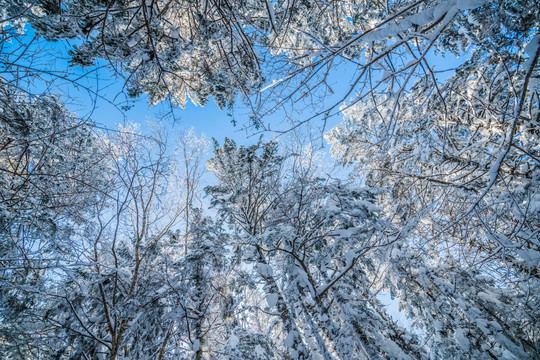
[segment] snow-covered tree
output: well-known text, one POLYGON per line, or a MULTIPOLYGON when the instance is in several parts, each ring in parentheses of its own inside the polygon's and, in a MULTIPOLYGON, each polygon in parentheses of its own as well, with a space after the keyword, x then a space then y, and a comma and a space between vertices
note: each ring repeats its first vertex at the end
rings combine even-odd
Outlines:
POLYGON ((84 206, 93 203, 103 183, 104 166, 102 162, 105 155, 100 148, 100 142, 90 123, 81 121, 64 107, 59 98, 44 96, 36 98, 29 97, 12 87, 0 88, 0 163, 0 197, 0 220, 3 232, 9 233, 16 237, 17 232, 23 233, 29 236, 31 231, 38 231, 41 235, 54 233, 60 227, 58 223, 62 217, 80 221, 88 209, 84 206))
MULTIPOLYGON (((352 164, 370 186, 384 187, 388 191, 381 196, 379 203, 395 225, 407 233, 412 251, 424 254, 417 271, 433 271, 434 276, 447 277, 447 266, 454 268, 452 276, 463 280, 462 272, 468 272, 489 278, 501 300, 500 309, 503 313, 505 293, 513 293, 516 300, 508 310, 517 317, 513 332, 522 338, 508 342, 500 337, 492 343, 481 336, 475 337, 484 346, 505 349, 519 358, 526 353, 533 357, 538 356, 538 349, 530 344, 538 343, 538 298, 530 295, 539 292, 538 268, 540 255, 538 224, 538 84, 539 37, 533 24, 538 23, 538 6, 524 2, 469 2, 465 12, 456 11, 462 6, 458 3, 452 14, 446 13, 432 30, 444 25, 440 33, 418 40, 417 45, 407 50, 407 65, 394 68, 394 62, 387 61, 380 82, 343 107, 344 121, 327 134, 334 155, 345 163, 352 164), (452 51, 456 56, 468 50, 467 58, 461 61, 447 79, 441 81, 426 59, 430 45, 441 51, 452 51)), ((442 292, 448 297, 444 301, 454 302, 462 294, 442 292)), ((426 292, 437 291, 427 282, 418 287, 426 292)), ((506 358, 509 353, 499 352, 493 357, 506 358)), ((418 302, 417 307, 428 306, 428 296, 425 304, 418 302)), ((439 6, 452 6, 451 1, 439 6)), ((472 283, 479 282, 471 274, 472 283)), ((511 328, 508 322, 503 329, 511 328)))
POLYGON ((171 292, 168 280, 172 275, 167 271, 182 248, 181 239, 176 239, 171 233, 179 223, 185 208, 182 198, 180 179, 176 175, 165 141, 160 132, 150 136, 141 134, 133 125, 112 136, 107 145, 111 161, 112 174, 109 180, 113 188, 104 197, 87 238, 81 239, 82 255, 93 265, 78 269, 77 275, 67 279, 67 292, 61 291, 58 304, 51 302, 52 321, 62 324, 58 331, 65 332, 66 342, 58 351, 62 356, 80 358, 98 356, 105 356, 111 359, 129 356, 140 359, 156 359, 167 346, 176 319, 169 315, 175 310, 166 295, 171 292))
MULTIPOLYGON (((343 123, 326 134, 334 155, 345 163, 352 164, 368 185, 388 189, 379 199, 379 204, 394 225, 407 235, 411 252, 421 254, 417 271, 428 271, 435 277, 447 278, 449 265, 456 281, 471 282, 469 286, 481 288, 479 277, 489 279, 501 300, 499 310, 516 315, 516 323, 503 326, 504 331, 521 335, 510 341, 499 338, 488 340, 486 332, 475 337, 484 349, 493 346, 492 357, 503 358, 510 356, 538 356, 538 349, 529 344, 536 344, 539 328, 537 319, 538 299, 530 294, 538 293, 538 269, 540 254, 538 231, 538 83, 539 37, 536 26, 539 17, 537 4, 525 1, 447 2, 414 5, 419 11, 409 17, 410 22, 390 23, 384 28, 363 36, 379 46, 371 55, 373 62, 365 71, 379 71, 377 81, 366 72, 372 83, 341 108, 344 115, 343 123), (434 67, 433 54, 462 56, 446 77, 434 67), (508 292, 517 300, 511 305, 503 305, 508 292), (426 28, 421 23, 429 16, 436 21, 426 28), (371 39, 383 33, 388 39, 371 39)), ((435 280, 418 285, 417 290, 423 289, 425 302, 417 301, 415 306, 428 308, 430 300, 426 293, 438 291, 435 280)), ((443 293, 438 301, 459 302, 463 289, 443 293)), ((442 337, 450 340, 455 327, 442 337)), ((455 306, 482 308, 478 305, 460 304, 455 306)), ((397 286, 406 291, 404 282, 397 286)), ((435 64, 443 71, 442 64, 435 64)))
MULTIPOLYGON (((184 182, 166 149, 164 140, 157 132, 155 136, 143 135, 134 127, 125 127, 113 136, 102 137, 99 149, 106 158, 97 158, 94 153, 88 155, 104 169, 101 181, 107 185, 95 197, 96 201, 90 202, 84 193, 71 195, 76 199, 87 203, 66 204, 81 207, 86 213, 80 216, 81 225, 69 232, 48 234, 43 230, 31 234, 38 240, 53 239, 51 248, 39 247, 23 238, 20 243, 27 245, 29 253, 14 257, 31 271, 26 282, 2 288, 5 300, 2 311, 2 352, 13 358, 42 357, 71 358, 89 358, 106 356, 111 359, 129 356, 139 359, 164 359, 181 352, 181 346, 186 344, 177 338, 185 335, 177 332, 179 318, 172 315, 180 312, 174 285, 182 275, 174 272, 184 247, 184 236, 174 228, 180 224, 186 208, 183 191, 184 182), (52 263, 51 267, 39 266, 43 263, 52 263)), ((52 127, 40 137, 38 131, 32 131, 37 157, 31 166, 30 176, 38 176, 47 168, 38 161, 44 161, 54 169, 64 171, 49 183, 46 192, 54 201, 54 186, 65 185, 60 181, 62 176, 74 181, 78 179, 65 172, 64 166, 70 165, 68 156, 53 158, 48 152, 62 146, 57 151, 68 151, 80 141, 75 137, 68 137, 64 142, 45 134, 58 128, 52 127), (51 143, 49 147, 40 149, 41 142, 51 143)), ((24 215, 35 222, 39 214, 47 215, 46 209, 24 208, 24 215)), ((1 258, 8 266, 3 269, 5 276, 16 274, 17 269, 13 260, 1 258)), ((85 151, 78 150, 76 159, 84 175, 93 169, 82 168, 85 151)), ((6 164, 23 164, 7 157, 6 164)), ((82 189, 95 191, 87 181, 82 189)), ((41 194, 33 191, 26 196, 30 199, 41 194)), ((78 128, 71 125, 62 132, 73 131, 78 128)), ((66 183, 72 192, 78 188, 72 184, 66 183)), ((7 232, 3 243, 10 244, 7 232)), ((20 224, 9 224, 9 229, 16 228, 20 224)), ((19 148, 30 153, 23 143, 19 148)), ((45 207, 50 203, 35 201, 45 207)), ((28 183, 35 184, 29 176, 28 183)), ((20 251, 21 246, 13 248, 20 251)))
POLYGON ((219 181, 218 185, 206 188, 206 192, 212 197, 212 203, 219 211, 223 219, 229 222, 235 230, 239 232, 238 251, 241 259, 246 257, 256 263, 254 269, 265 292, 271 299, 272 306, 276 307, 283 331, 287 337, 286 346, 291 349, 293 356, 299 358, 308 358, 308 350, 299 333, 295 319, 295 315, 282 292, 265 255, 260 236, 266 229, 268 217, 279 199, 279 182, 280 170, 283 159, 277 152, 277 143, 261 143, 248 147, 238 146, 231 140, 227 138, 222 146, 216 148, 214 152, 215 156, 208 163, 208 168, 215 174, 219 181))
POLYGON ((419 251, 407 246, 396 246, 389 255, 386 281, 391 294, 398 297, 403 311, 410 315, 414 325, 422 329, 429 353, 431 358, 453 357, 457 358, 492 359, 531 359, 538 356, 537 328, 538 310, 538 295, 523 292, 524 288, 500 286, 493 278, 480 271, 462 266, 456 261, 432 261, 436 256, 427 257, 419 251))
POLYGON ((185 358, 191 358, 196 360, 209 359, 223 353, 230 326, 226 313, 229 299, 229 278, 225 275, 230 271, 230 266, 227 248, 228 238, 219 225, 197 213, 190 227, 188 253, 175 263, 175 278, 173 288, 177 303, 177 307, 180 317, 178 326, 173 332, 176 337, 181 340, 189 351, 185 352, 185 358))
MULTIPOLYGON (((396 89, 397 101, 419 74, 425 75, 430 89, 436 91, 438 83, 430 55, 434 51, 451 52, 459 56, 474 51, 473 62, 483 63, 494 54, 500 57, 498 63, 517 54, 533 38, 538 18, 537 3, 533 0, 464 1, 450 0, 380 2, 358 1, 329 2, 320 0, 304 1, 266 1, 244 0, 233 4, 227 1, 154 1, 150 2, 116 1, 64 1, 60 4, 45 0, 36 1, 28 4, 10 0, 3 0, 5 31, 18 28, 29 22, 47 40, 76 39, 83 41, 71 50, 73 64, 92 66, 97 59, 106 60, 118 74, 125 74, 130 94, 149 93, 152 104, 169 97, 183 107, 188 96, 193 102, 204 104, 211 95, 221 107, 231 103, 238 92, 251 96, 267 84, 269 97, 278 103, 291 105, 306 96, 316 100, 335 92, 330 86, 332 74, 340 64, 358 68, 347 87, 331 110, 350 97, 358 95, 357 101, 380 89, 396 89)), ((263 115, 269 109, 262 105, 257 116, 263 115)), ((256 102, 267 98, 264 94, 256 102)))
POLYGON ((29 23, 45 39, 53 41, 60 39, 76 39, 82 41, 70 50, 72 64, 82 66, 93 66, 96 60, 105 60, 118 75, 125 75, 128 96, 137 96, 144 92, 148 94, 152 104, 168 98, 183 107, 189 97, 194 103, 204 105, 211 95, 221 108, 232 102, 238 91, 246 92, 259 87, 262 81, 258 52, 255 48, 255 40, 251 24, 256 20, 251 18, 266 7, 263 3, 251 2, 233 3, 218 1, 141 1, 65 1, 61 3, 46 0, 23 4, 17 1, 5 0, 1 4, 5 4, 4 21, 12 23, 29 23))
POLYGON ((89 123, 83 122, 67 110, 56 97, 46 97, 32 98, 12 87, 0 88, 0 286, 0 320, 2 324, 0 330, 1 353, 9 354, 22 350, 45 329, 41 329, 34 318, 22 316, 27 311, 31 311, 43 301, 40 293, 45 290, 47 274, 63 266, 65 258, 76 255, 78 251, 72 242, 89 217, 93 216, 92 205, 97 203, 105 190, 107 170, 102 161, 105 155, 100 146, 100 140, 89 123))
POLYGON ((266 298, 266 311, 274 312, 276 325, 270 324, 267 332, 281 339, 293 358, 313 358, 334 359, 387 357, 392 358, 421 358, 424 353, 414 336, 396 325, 376 297, 381 282, 372 257, 389 246, 384 237, 384 223, 379 221, 378 211, 374 205, 374 194, 369 189, 355 188, 339 182, 330 182, 317 177, 313 169, 298 164, 283 171, 285 157, 278 155, 275 143, 259 144, 244 149, 227 140, 224 145, 216 149, 215 156, 209 163, 209 168, 217 174, 220 184, 207 190, 225 219, 240 231, 236 245, 242 253, 242 260, 252 269, 251 273, 266 298))

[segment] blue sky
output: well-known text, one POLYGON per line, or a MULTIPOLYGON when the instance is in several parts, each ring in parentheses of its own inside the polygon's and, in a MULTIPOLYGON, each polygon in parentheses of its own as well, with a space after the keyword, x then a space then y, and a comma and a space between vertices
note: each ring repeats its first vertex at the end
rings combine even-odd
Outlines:
MULTIPOLYGON (((112 105, 114 103, 122 105, 126 99, 121 93, 124 81, 102 66, 83 68, 70 66, 68 52, 78 41, 64 41, 48 42, 42 39, 32 41, 36 32, 28 26, 26 35, 10 44, 4 44, 4 64, 0 64, 0 73, 8 80, 11 71, 21 71, 31 67, 37 71, 39 77, 29 79, 28 83, 22 85, 30 93, 38 95, 45 92, 52 94, 60 94, 68 109, 76 113, 83 119, 90 118, 97 124, 106 128, 115 129, 118 123, 124 124, 128 121, 144 124, 149 120, 156 121, 163 118, 162 114, 168 112, 169 108, 166 101, 149 108, 146 96, 129 100, 130 109, 122 110, 112 105), (9 63, 15 59, 17 66, 9 67, 9 63), (76 83, 68 80, 76 78, 76 83), (52 79, 54 86, 49 86, 52 79)), ((232 138, 240 144, 245 145, 257 142, 258 136, 248 137, 248 132, 240 130, 249 120, 249 114, 238 106, 234 111, 234 118, 238 125, 234 126, 226 110, 220 110, 212 100, 204 108, 188 103, 186 110, 176 109, 175 114, 176 122, 168 120, 160 122, 179 130, 194 127, 198 134, 203 133, 210 137, 214 137, 221 143, 226 136, 232 138)), ((97 65, 106 63, 102 61, 97 65)))
MULTIPOLYGON (((96 123, 106 128, 115 129, 117 123, 134 122, 143 124, 149 120, 160 121, 165 124, 179 130, 193 127, 198 135, 203 133, 210 138, 214 138, 221 144, 225 137, 231 137, 238 145, 252 145, 259 139, 260 133, 243 130, 244 126, 249 123, 250 110, 243 106, 241 98, 237 100, 231 115, 225 110, 220 110, 211 99, 204 108, 188 103, 185 110, 176 109, 175 114, 176 122, 160 120, 169 109, 166 101, 149 108, 146 96, 130 100, 130 109, 122 111, 111 104, 125 101, 121 94, 124 82, 104 67, 88 68, 70 67, 68 51, 79 42, 73 40, 67 41, 47 42, 42 39, 31 44, 42 52, 28 51, 31 57, 18 59, 21 64, 31 64, 37 68, 59 73, 68 72, 71 78, 78 78, 79 86, 60 79, 54 79, 58 87, 49 89, 51 93, 62 93, 69 109, 83 118, 89 117, 96 123), (99 97, 89 93, 83 88, 98 89, 99 97), (40 53, 39 58, 34 55, 40 53), (236 125, 232 124, 234 118, 236 125)), ((356 68, 347 63, 334 69, 328 82, 336 93, 315 104, 299 102, 299 108, 305 108, 294 114, 295 119, 304 120, 315 112, 314 106, 323 107, 338 99, 348 90, 349 82, 355 77, 356 68)), ((264 120, 270 121, 275 128, 285 129, 290 125, 283 121, 284 114, 279 112, 264 120)), ((46 75, 44 81, 32 81, 33 93, 39 93, 47 84, 47 80, 55 77, 46 75)), ((456 65, 455 57, 449 56, 441 62, 440 55, 433 57, 432 62, 439 62, 445 67, 456 65)), ((35 32, 29 27, 27 33, 21 40, 29 44, 35 32)), ((325 130, 328 130, 339 122, 340 115, 333 117, 326 125, 325 130)), ((322 126, 320 120, 316 119, 309 124, 315 128, 322 126)), ((274 133, 264 133, 265 139, 271 139, 277 135, 274 133)), ((268 78, 268 83, 278 79, 268 78)), ((321 140, 317 145, 326 145, 321 140)), ((444 77, 449 74, 438 74, 444 77)), ((18 44, 12 44, 15 49, 18 44)))

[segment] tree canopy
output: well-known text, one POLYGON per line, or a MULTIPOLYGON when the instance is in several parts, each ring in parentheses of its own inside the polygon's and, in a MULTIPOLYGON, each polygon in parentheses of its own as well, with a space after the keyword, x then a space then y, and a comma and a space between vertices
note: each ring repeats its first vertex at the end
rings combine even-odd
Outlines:
MULTIPOLYGON (((463 359, 532 359, 540 357, 540 3, 536 0, 400 0, 396 1, 250 0, 83 0, 0 0, 0 353, 8 359, 463 359), (231 139, 214 139, 214 153, 206 165, 215 182, 203 190, 203 164, 209 140, 186 131, 172 145, 165 120, 144 131, 132 123, 112 131, 94 126, 98 120, 80 116, 70 108, 69 88, 86 91, 96 97, 107 97, 87 79, 92 76, 113 82, 121 94, 134 99, 146 96, 151 106, 164 101, 183 109, 190 102, 203 106, 212 100, 222 109, 244 104, 251 112, 242 127, 276 137, 243 147, 231 139), (328 160, 313 141, 306 145, 310 125, 322 126, 334 160, 328 160), (409 322, 397 322, 381 295, 389 295, 409 322), (331 170, 333 162, 344 167, 340 174, 331 170), (340 121, 326 132, 327 122, 340 121)), ((117 98, 105 100, 122 107, 117 98)))

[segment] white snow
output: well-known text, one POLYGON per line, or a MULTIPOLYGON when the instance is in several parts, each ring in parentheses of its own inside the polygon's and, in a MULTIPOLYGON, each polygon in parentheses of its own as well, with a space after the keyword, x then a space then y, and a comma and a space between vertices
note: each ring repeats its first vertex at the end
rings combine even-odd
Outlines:
POLYGON ((261 276, 267 277, 271 277, 273 276, 273 272, 272 267, 266 264, 262 263, 257 263, 256 266, 258 271, 261 276))
POLYGON ((193 351, 197 351, 201 349, 201 344, 200 340, 196 339, 192 342, 192 349, 193 351))
POLYGON ((259 357, 264 357, 266 353, 264 350, 261 346, 257 344, 254 350, 255 354, 259 357))
POLYGON ((456 3, 456 7, 460 10, 468 10, 475 9, 483 5, 486 1, 484 0, 458 0, 456 3))
POLYGON ((273 293, 271 294, 266 294, 266 300, 269 307, 273 307, 277 304, 278 298, 278 294, 273 294, 273 293))
POLYGON ((524 50, 525 52, 531 56, 531 57, 535 55, 537 51, 540 44, 540 34, 537 34, 526 46, 524 50))
POLYGON ((230 336, 227 342, 228 346, 232 347, 232 348, 236 347, 239 343, 239 338, 235 335, 234 334, 230 336))
POLYGON ((352 249, 350 251, 349 249, 345 255, 347 266, 350 266, 353 262, 356 256, 356 250, 352 249))
POLYGON ((296 336, 296 332, 295 331, 291 331, 287 336, 284 341, 284 345, 287 347, 292 348, 294 345, 296 336))
POLYGON ((496 160, 490 167, 489 171, 490 181, 490 185, 495 183, 496 178, 498 174, 502 161, 504 158, 507 152, 501 151, 498 156, 496 160))
POLYGON ((461 328, 458 328, 455 333, 455 337, 460 347, 464 350, 468 350, 470 346, 470 343, 466 336, 467 332, 467 331, 461 328))

